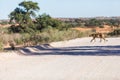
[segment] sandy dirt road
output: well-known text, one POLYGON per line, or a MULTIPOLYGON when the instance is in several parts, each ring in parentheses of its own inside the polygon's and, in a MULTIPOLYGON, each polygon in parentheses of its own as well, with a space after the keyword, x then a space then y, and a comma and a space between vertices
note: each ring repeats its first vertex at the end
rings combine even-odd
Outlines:
POLYGON ((43 45, 35 47, 29 47, 22 49, 21 50, 21 51, 24 55, 15 54, 19 52, 12 52, 14 51, 4 53, 0 53, 0 80, 120 80, 120 55, 119 57, 120 51, 120 45, 119 47, 120 42, 117 40, 120 40, 120 38, 112 38, 108 39, 109 41, 105 43, 103 41, 102 43, 96 42, 92 44, 93 43, 89 43, 90 39, 89 41, 90 38, 81 38, 83 39, 78 39, 62 42, 50 43, 51 46, 47 45, 43 45), (60 44, 63 43, 65 44, 60 44))

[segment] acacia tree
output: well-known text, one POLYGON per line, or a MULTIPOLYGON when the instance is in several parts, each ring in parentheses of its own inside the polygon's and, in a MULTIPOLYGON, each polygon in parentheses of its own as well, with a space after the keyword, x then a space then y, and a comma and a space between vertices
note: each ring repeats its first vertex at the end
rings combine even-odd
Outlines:
POLYGON ((9 16, 10 17, 10 21, 14 21, 13 20, 17 23, 19 24, 26 23, 28 24, 29 23, 32 21, 32 18, 36 17, 36 13, 35 12, 41 9, 39 8, 38 3, 30 1, 24 1, 20 3, 19 6, 20 7, 15 8, 14 11, 11 12, 9 16))
POLYGON ((13 9, 15 10, 11 12, 9 16, 10 18, 10 22, 14 20, 16 23, 21 24, 23 21, 24 16, 25 12, 21 9, 19 8, 15 8, 17 9, 13 9))
POLYGON ((10 20, 10 22, 15 21, 15 23, 20 24, 16 27, 12 26, 10 29, 10 31, 15 32, 29 32, 34 31, 35 27, 34 23, 33 23, 32 19, 36 17, 36 12, 40 10, 39 5, 38 7, 38 3, 30 1, 24 1, 20 3, 19 6, 20 7, 15 8, 14 11, 13 11, 9 14, 10 20))
POLYGON ((31 17, 36 17, 35 11, 38 11, 40 9, 38 5, 38 3, 30 1, 24 1, 20 3, 19 6, 23 7, 25 13, 24 20, 25 22, 29 22, 30 19, 31 21, 31 17))

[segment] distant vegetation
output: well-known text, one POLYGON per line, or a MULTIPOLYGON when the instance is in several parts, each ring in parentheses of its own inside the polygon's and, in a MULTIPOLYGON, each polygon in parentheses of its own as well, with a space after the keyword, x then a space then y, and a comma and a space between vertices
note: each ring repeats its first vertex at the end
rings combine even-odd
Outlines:
POLYGON ((59 17, 59 20, 61 20, 65 22, 66 23, 72 24, 71 25, 71 27, 77 27, 75 26, 84 27, 92 27, 96 26, 100 27, 104 25, 114 26, 119 27, 120 25, 120 18, 116 17, 112 18, 113 17, 103 17, 105 18, 100 19, 102 18, 67 18, 69 19, 65 18, 60 19, 59 17))
MULTIPOLYGON (((24 1, 20 3, 19 6, 14 9, 9 15, 10 20, 8 21, 3 21, 5 20, 0 21, 1 26, 0 30, 0 34, 2 34, 2 36, 0 36, 0 49, 3 50, 3 47, 9 44, 10 41, 15 42, 17 46, 18 45, 29 44, 33 45, 47 43, 55 41, 67 40, 81 37, 88 36, 89 33, 92 33, 90 32, 81 32, 70 28, 79 27, 95 27, 97 26, 103 29, 104 25, 108 25, 112 27, 116 27, 119 29, 116 29, 112 32, 108 34, 113 36, 116 35, 120 35, 120 28, 119 30, 120 22, 120 18, 103 18, 105 19, 97 18, 53 18, 49 15, 45 13, 41 15, 36 15, 37 13, 40 9, 37 2, 29 1, 24 1), (1 27, 7 24, 10 24, 10 27, 1 27)), ((14 47, 13 45, 12 47, 14 47)))

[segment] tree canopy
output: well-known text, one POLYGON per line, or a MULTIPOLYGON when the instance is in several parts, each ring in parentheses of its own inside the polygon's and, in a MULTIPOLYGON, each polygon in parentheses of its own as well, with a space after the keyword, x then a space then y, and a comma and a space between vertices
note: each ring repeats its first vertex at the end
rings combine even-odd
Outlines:
POLYGON ((10 21, 14 21, 13 20, 17 23, 20 24, 24 23, 28 23, 32 21, 32 18, 36 17, 36 13, 35 12, 41 9, 39 8, 38 3, 30 1, 24 1, 20 3, 19 6, 20 7, 15 8, 14 11, 11 12, 9 16, 10 17, 10 21))

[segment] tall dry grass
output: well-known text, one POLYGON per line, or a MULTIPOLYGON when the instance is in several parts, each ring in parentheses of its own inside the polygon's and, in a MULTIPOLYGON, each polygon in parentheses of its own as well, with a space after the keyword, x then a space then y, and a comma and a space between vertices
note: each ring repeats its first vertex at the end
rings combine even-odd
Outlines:
POLYGON ((43 30, 41 31, 43 32, 36 32, 29 34, 31 33, 13 33, 9 34, 7 33, 0 36, 0 48, 2 51, 3 47, 8 46, 9 46, 9 41, 13 41, 17 44, 15 45, 24 45, 25 43, 29 43, 29 42, 33 45, 48 43, 58 41, 69 40, 71 39, 83 37, 88 35, 90 33, 88 32, 81 32, 77 30, 70 29, 64 30, 60 30, 53 28, 47 28, 43 30))

